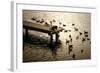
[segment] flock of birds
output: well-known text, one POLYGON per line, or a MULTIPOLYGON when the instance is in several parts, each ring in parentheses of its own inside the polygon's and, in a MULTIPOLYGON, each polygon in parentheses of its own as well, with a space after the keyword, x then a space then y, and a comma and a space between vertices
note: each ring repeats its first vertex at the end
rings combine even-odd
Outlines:
MULTIPOLYGON (((85 41, 90 41, 90 45, 91 43, 91 41, 90 40, 88 31, 84 30, 85 31, 81 32, 79 30, 73 22, 71 26, 73 27, 74 31, 80 33, 74 38, 77 40, 79 40, 80 39, 83 44, 85 41), (81 39, 79 38, 82 37, 81 39)), ((72 45, 73 39, 71 34, 70 34, 68 35, 69 39, 66 39, 66 44, 68 47, 68 54, 70 55, 71 52, 73 52, 73 43, 72 45), (71 43, 71 44, 70 45, 70 43, 71 43)), ((32 20, 37 22, 38 23, 44 24, 46 26, 54 26, 52 24, 55 22, 57 21, 54 19, 48 23, 49 22, 47 22, 43 19, 39 20, 35 17, 32 17, 32 20)), ((61 23, 63 22, 59 22, 59 25, 56 27, 60 27, 62 24, 63 27, 61 28, 66 27, 66 24, 61 23)), ((68 30, 64 29, 64 31, 65 33, 70 32, 73 30, 68 30)), ((73 53, 72 58, 75 59, 76 57, 75 53, 73 53)), ((80 52, 83 53, 84 51, 82 48, 80 52)))
MULTIPOLYGON (((83 33, 84 35, 85 36, 81 38, 82 43, 84 43, 86 41, 90 41, 90 38, 88 38, 88 32, 84 31, 84 33, 81 32, 80 31, 78 36, 76 36, 76 40, 77 40, 81 39, 78 37, 82 36, 83 33)), ((70 40, 67 40, 66 38, 66 45, 68 45, 68 47, 69 53, 68 51, 69 55, 73 50, 73 45, 71 44, 68 44, 71 42, 72 44, 72 39, 73 40, 71 35, 69 35, 70 40)), ((72 58, 75 59, 75 54, 73 52, 72 58)), ((85 52, 83 51, 85 50, 81 49, 81 53, 85 52)))
POLYGON ((44 24, 46 26, 50 26, 51 23, 52 24, 52 22, 56 22, 54 21, 56 20, 50 21, 50 24, 48 22, 44 22, 46 21, 43 19, 39 20, 35 17, 30 18, 34 21, 38 22, 36 23, 44 24))
MULTIPOLYGON (((74 26, 76 25, 74 24, 72 24, 72 25, 74 29, 74 31, 80 33, 74 38, 77 40, 79 40, 80 39, 83 44, 85 41, 90 41, 90 45, 91 43, 91 41, 90 40, 88 31, 83 30, 85 31, 84 32, 80 32, 78 28, 74 26), (82 37, 82 35, 83 35, 83 36, 82 37), (83 38, 80 38, 81 37, 83 38)), ((73 52, 73 47, 72 40, 73 42, 72 36, 73 35, 69 34, 69 39, 70 40, 66 39, 66 45, 68 45, 68 53, 69 55, 72 51, 73 52), (70 43, 72 44, 69 44, 70 43)), ((73 60, 74 58, 75 60, 76 56, 74 52, 72 56, 73 60)), ((71 30, 69 31, 70 30, 65 30, 65 32, 71 32, 71 30)), ((83 53, 84 51, 82 48, 80 52, 83 53)), ((64 27, 66 26, 64 25, 63 25, 64 27)))

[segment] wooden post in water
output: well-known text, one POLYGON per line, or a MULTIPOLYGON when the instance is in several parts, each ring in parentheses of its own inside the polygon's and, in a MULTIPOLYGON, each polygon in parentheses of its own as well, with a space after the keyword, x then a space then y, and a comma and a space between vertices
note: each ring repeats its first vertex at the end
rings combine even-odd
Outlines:
POLYGON ((27 41, 28 37, 28 29, 26 27, 25 32, 25 36, 26 36, 25 38, 27 41))

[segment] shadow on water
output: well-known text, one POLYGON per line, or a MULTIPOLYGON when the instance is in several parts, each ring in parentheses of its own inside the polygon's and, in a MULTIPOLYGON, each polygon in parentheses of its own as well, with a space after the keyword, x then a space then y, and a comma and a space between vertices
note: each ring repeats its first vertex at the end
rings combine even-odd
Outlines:
POLYGON ((46 46, 50 48, 56 48, 54 47, 59 48, 61 44, 61 42, 62 41, 58 40, 57 45, 54 41, 51 45, 50 42, 50 38, 48 37, 41 37, 31 34, 33 35, 28 35, 28 36, 27 40, 25 35, 23 35, 23 41, 24 45, 26 43, 37 45, 45 46, 46 48, 46 46))
POLYGON ((32 36, 30 33, 27 39, 25 37, 27 36, 23 35, 23 51, 24 49, 24 48, 27 43, 33 45, 35 45, 41 48, 42 50, 44 46, 44 50, 46 48, 50 49, 52 54, 53 60, 57 60, 56 55, 57 57, 57 49, 61 47, 61 41, 59 39, 57 43, 53 42, 54 43, 50 44, 50 38, 46 38, 37 36, 32 34, 32 36))
POLYGON ((57 45, 54 41, 53 44, 49 46, 52 53, 52 55, 55 62, 57 59, 57 51, 61 46, 61 42, 60 39, 57 43, 57 45))
MULTIPOLYGON (((25 35, 23 35, 23 42, 26 43, 33 44, 39 46, 37 45, 46 46, 49 42, 50 41, 46 38, 43 38, 38 36, 32 35, 28 35, 28 36, 27 40, 25 35)), ((24 45, 25 45, 25 44, 24 43, 24 45)))

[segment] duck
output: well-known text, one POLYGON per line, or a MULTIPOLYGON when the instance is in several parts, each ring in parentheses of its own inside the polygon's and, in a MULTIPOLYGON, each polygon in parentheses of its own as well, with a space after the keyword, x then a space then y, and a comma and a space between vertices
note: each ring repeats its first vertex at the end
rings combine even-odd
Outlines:
POLYGON ((88 37, 88 34, 86 34, 85 37, 88 37))
POLYGON ((36 18, 34 17, 30 18, 33 20, 36 20, 36 18))
POLYGON ((69 45, 69 48, 73 48, 73 45, 69 45))
POLYGON ((82 32, 79 32, 80 36, 82 35, 82 32))
POLYGON ((73 22, 72 26, 76 25, 74 24, 73 22))
POLYGON ((73 45, 68 45, 69 53, 70 55, 70 51, 71 53, 73 49, 73 45))
POLYGON ((78 28, 74 27, 74 30, 77 31, 78 31, 78 28))
POLYGON ((69 38, 71 38, 71 35, 69 35, 69 38))
POLYGON ((69 44, 69 40, 66 40, 66 44, 69 44))
POLYGON ((86 41, 86 39, 84 38, 82 38, 82 42, 86 41))
POLYGON ((46 22, 45 22, 45 26, 51 26, 46 22))
POLYGON ((90 40, 90 38, 87 38, 87 40, 90 40))
POLYGON ((88 34, 88 32, 84 30, 84 34, 88 34))
POLYGON ((63 28, 64 27, 67 25, 63 24, 63 28))
POLYGON ((68 32, 68 30, 64 30, 64 32, 68 32))
POLYGON ((44 19, 43 19, 39 22, 42 23, 44 22, 44 19))
POLYGON ((70 38, 70 42, 72 42, 72 38, 70 38))
POLYGON ((79 38, 79 36, 77 36, 76 39, 77 41, 79 38))
POLYGON ((57 30, 58 26, 52 26, 51 30, 57 30))
POLYGON ((40 20, 36 20, 36 22, 40 22, 40 20))

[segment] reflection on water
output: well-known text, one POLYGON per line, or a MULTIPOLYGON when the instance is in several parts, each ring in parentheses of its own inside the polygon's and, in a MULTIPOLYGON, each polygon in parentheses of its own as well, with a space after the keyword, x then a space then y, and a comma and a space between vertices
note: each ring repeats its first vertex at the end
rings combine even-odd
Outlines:
MULTIPOLYGON (((47 34, 31 30, 31 32, 29 29, 29 33, 32 35, 31 40, 33 40, 31 44, 28 42, 26 42, 24 41, 23 59, 24 62, 41 61, 45 61, 62 60, 73 60, 86 59, 90 59, 91 57, 91 14, 89 13, 83 13, 61 12, 52 12, 42 11, 38 11, 24 10, 23 13, 23 20, 33 21, 31 22, 40 23, 38 24, 50 27, 55 25, 59 27, 64 28, 64 30, 58 34, 60 35, 59 37, 59 41, 60 39, 61 43, 60 47, 50 48, 47 46, 46 46, 45 44, 49 42, 50 36, 47 34), (42 38, 44 39, 40 39, 36 40, 37 37, 42 38), (36 36, 34 39, 34 35, 36 36), (38 44, 37 46, 36 44, 37 42, 38 44), (45 43, 43 44, 43 41, 45 43), (42 46, 44 45, 45 45, 45 46, 42 46), (34 42, 35 40, 35 43, 34 42)), ((52 38, 55 39, 55 36, 52 38)))

